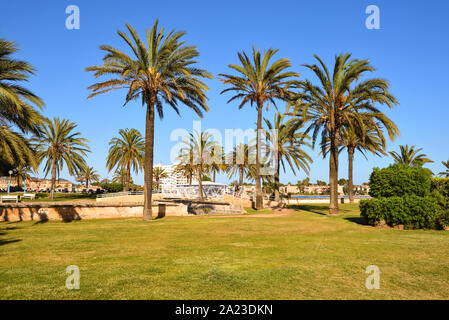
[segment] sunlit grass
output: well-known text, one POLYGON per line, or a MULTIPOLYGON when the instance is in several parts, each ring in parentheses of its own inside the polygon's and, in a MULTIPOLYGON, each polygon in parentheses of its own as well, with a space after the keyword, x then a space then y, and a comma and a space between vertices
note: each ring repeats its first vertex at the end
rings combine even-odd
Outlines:
POLYGON ((379 229, 364 225, 359 215, 357 206, 343 205, 341 216, 329 217, 325 205, 312 205, 299 208, 291 214, 278 216, 271 214, 256 216, 252 213, 236 217, 211 216, 169 217, 148 222, 137 219, 84 220, 67 223, 52 221, 41 224, 34 222, 0 222, 0 299, 449 299, 449 231, 432 231, 379 229), (367 290, 365 286, 365 268, 373 264, 381 268, 380 290, 367 290), (81 290, 67 290, 65 286, 67 265, 78 265, 81 272, 81 290))

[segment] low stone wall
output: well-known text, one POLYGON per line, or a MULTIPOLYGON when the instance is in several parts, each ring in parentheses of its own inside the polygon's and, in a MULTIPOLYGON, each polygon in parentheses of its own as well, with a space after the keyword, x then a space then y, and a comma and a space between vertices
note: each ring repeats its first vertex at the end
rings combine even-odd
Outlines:
POLYGON ((241 204, 235 204, 227 202, 215 201, 204 200, 204 201, 199 200, 183 199, 165 199, 157 201, 158 203, 177 204, 183 205, 187 206, 187 210, 189 214, 199 215, 206 214, 241 214, 246 212, 241 204))
MULTIPOLYGON (((129 217, 142 217, 143 205, 122 203, 120 204, 84 203, 71 202, 57 203, 33 202, 35 203, 22 203, 0 204, 0 220, 5 221, 21 221, 34 220, 38 221, 57 220, 68 221, 86 219, 116 218, 129 217)), ((155 203, 153 206, 153 216, 161 217, 168 216, 186 216, 189 214, 186 205, 181 204, 155 203)))
MULTIPOLYGON (((290 205, 301 204, 309 204, 320 203, 327 204, 331 203, 329 198, 325 199, 321 198, 315 199, 293 198, 291 199, 284 199, 285 203, 290 205)), ((348 198, 339 198, 338 200, 339 204, 343 204, 342 203, 346 204, 350 203, 348 198)), ((358 203, 363 199, 356 198, 355 197, 354 202, 354 203, 358 203)))

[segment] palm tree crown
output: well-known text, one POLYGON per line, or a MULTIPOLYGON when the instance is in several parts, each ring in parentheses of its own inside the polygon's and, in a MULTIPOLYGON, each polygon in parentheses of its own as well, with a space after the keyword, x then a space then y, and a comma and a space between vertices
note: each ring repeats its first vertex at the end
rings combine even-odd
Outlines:
POLYGON ((98 182, 100 177, 96 170, 92 167, 90 167, 86 165, 82 168, 78 177, 78 181, 84 183, 85 183, 86 188, 89 187, 90 182, 98 182))
POLYGON ((40 162, 46 159, 44 170, 45 177, 51 170, 51 199, 53 199, 54 193, 55 181, 63 167, 65 162, 67 167, 69 174, 75 176, 79 175, 82 170, 85 166, 85 162, 84 158, 90 150, 87 144, 88 140, 80 137, 82 133, 75 132, 76 124, 66 119, 54 118, 52 121, 48 120, 42 130, 42 136, 33 140, 36 142, 37 155, 40 162))
POLYGON ((124 186, 126 192, 128 190, 131 178, 131 171, 137 172, 143 168, 144 164, 144 153, 145 143, 139 131, 135 129, 119 129, 119 137, 112 138, 109 144, 110 146, 106 165, 108 170, 111 171, 115 168, 122 168, 126 172, 126 176, 124 186))
POLYGON ((449 178, 449 160, 445 162, 443 161, 441 162, 446 169, 444 172, 440 172, 438 175, 442 177, 449 178))
POLYGON ((17 51, 16 45, 12 42, 0 38, 0 160, 10 164, 31 165, 35 170, 37 166, 36 160, 30 145, 22 134, 26 134, 31 133, 37 135, 40 133, 39 127, 43 124, 44 119, 35 107, 41 110, 45 107, 42 100, 29 90, 19 83, 27 81, 29 76, 34 74, 34 69, 28 62, 13 59, 11 55, 17 51), (15 131, 14 128, 18 129, 20 132, 15 131))
POLYGON ((421 148, 417 148, 413 145, 409 147, 408 145, 399 145, 400 149, 399 153, 395 151, 389 152, 391 156, 392 156, 396 163, 398 163, 406 165, 411 166, 428 163, 434 162, 428 158, 426 154, 422 154, 418 153, 423 149, 421 148))

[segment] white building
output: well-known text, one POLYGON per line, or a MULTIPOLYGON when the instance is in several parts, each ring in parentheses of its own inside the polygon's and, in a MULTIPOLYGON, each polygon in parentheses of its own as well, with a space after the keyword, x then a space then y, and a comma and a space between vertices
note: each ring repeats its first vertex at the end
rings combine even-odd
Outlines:
MULTIPOLYGON (((164 186, 171 187, 182 185, 188 185, 189 183, 187 177, 183 176, 182 174, 178 174, 174 173, 174 171, 176 167, 176 165, 166 165, 158 164, 153 167, 157 167, 162 168, 167 175, 169 177, 163 178, 161 180, 161 186, 164 187, 164 186)), ((193 176, 192 183, 193 184, 197 183, 197 179, 193 176)))

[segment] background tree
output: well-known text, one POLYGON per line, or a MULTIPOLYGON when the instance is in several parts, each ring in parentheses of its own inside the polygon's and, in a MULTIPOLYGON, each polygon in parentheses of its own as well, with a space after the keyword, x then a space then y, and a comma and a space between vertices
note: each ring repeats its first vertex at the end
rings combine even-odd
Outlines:
POLYGON ((18 51, 15 43, 0 38, 0 161, 2 169, 6 169, 7 166, 24 166, 31 165, 32 169, 37 169, 37 160, 33 152, 32 147, 29 142, 24 136, 24 134, 40 135, 40 127, 43 123, 44 119, 36 108, 43 111, 44 103, 40 98, 22 85, 22 83, 28 81, 30 75, 34 75, 34 69, 31 65, 24 61, 14 59, 10 56, 18 51))
POLYGON ((157 188, 157 190, 160 190, 160 187, 161 179, 167 178, 168 176, 168 175, 163 168, 157 166, 153 168, 153 175, 157 188))
POLYGON ((128 191, 131 179, 131 170, 136 173, 144 167, 145 151, 145 143, 139 131, 135 129, 119 129, 119 137, 113 137, 109 143, 110 146, 106 164, 108 170, 111 171, 115 168, 119 170, 125 170, 126 174, 125 179, 122 183, 124 184, 124 191, 128 191))
POLYGON ((301 148, 304 146, 312 147, 306 140, 311 138, 300 131, 303 125, 302 122, 292 119, 289 121, 285 121, 285 116, 278 112, 275 116, 273 124, 267 119, 264 119, 269 131, 266 137, 272 142, 276 139, 276 144, 273 148, 274 152, 277 152, 275 159, 274 188, 275 201, 280 201, 280 171, 281 165, 285 174, 285 162, 289 165, 294 174, 296 175, 295 168, 299 170, 302 169, 308 176, 312 161, 311 157, 301 148), (271 130, 275 130, 276 134, 276 138, 272 136, 271 130))
POLYGON ((113 175, 112 180, 113 184, 114 183, 122 184, 124 188, 126 184, 133 184, 133 180, 131 174, 129 177, 127 171, 125 168, 117 168, 113 175))
POLYGON ((80 171, 80 173, 78 177, 78 181, 85 183, 86 188, 88 188, 91 181, 92 182, 98 182, 100 177, 96 170, 92 167, 85 165, 80 171))
POLYGON ((413 145, 409 147, 408 145, 400 145, 400 152, 393 151, 388 153, 392 156, 396 163, 402 164, 410 166, 421 165, 427 163, 432 163, 433 161, 428 158, 426 154, 419 153, 423 148, 417 148, 413 145))
POLYGON ((75 132, 76 124, 66 119, 55 118, 52 120, 48 120, 43 127, 41 137, 33 139, 36 144, 37 154, 39 162, 46 160, 44 168, 43 168, 45 176, 51 171, 51 186, 50 199, 54 199, 54 192, 56 179, 59 178, 59 174, 65 163, 67 167, 69 174, 73 176, 77 176, 85 165, 84 157, 90 150, 87 144, 88 140, 80 137, 81 132, 75 132))
POLYGON ((342 132, 345 127, 355 127, 363 125, 369 114, 372 122, 377 121, 382 123, 384 119, 383 114, 376 106, 376 104, 385 104, 391 108, 398 102, 388 91, 389 85, 385 79, 377 79, 359 80, 364 74, 376 70, 369 64, 369 60, 360 60, 354 59, 350 60, 351 54, 341 54, 336 56, 332 76, 322 60, 316 55, 319 65, 303 65, 317 76, 320 82, 319 86, 313 84, 308 80, 299 82, 299 91, 293 114, 301 120, 308 121, 309 126, 305 133, 312 132, 312 142, 313 146, 320 135, 321 137, 321 148, 324 153, 327 139, 329 142, 329 167, 330 199, 329 214, 338 214, 338 158, 342 132), (361 117, 360 113, 365 113, 365 117, 361 117))
POLYGON ((256 104, 258 117, 257 116, 256 169, 256 209, 263 209, 263 198, 261 184, 261 176, 260 172, 261 166, 260 160, 261 154, 261 142, 262 114, 264 106, 268 109, 270 103, 276 106, 275 100, 289 101, 293 95, 290 89, 296 81, 290 80, 294 77, 299 77, 298 73, 285 71, 291 66, 289 59, 280 59, 275 61, 269 65, 271 59, 278 50, 270 49, 262 54, 253 47, 253 53, 252 60, 243 52, 238 54, 240 65, 231 64, 227 66, 239 74, 235 75, 220 74, 222 82, 229 87, 222 91, 222 93, 230 91, 237 93, 227 103, 237 99, 241 100, 239 109, 248 103, 252 106, 256 104))
POLYGON ((201 132, 195 131, 194 133, 190 133, 188 138, 180 142, 185 146, 181 148, 181 154, 193 154, 192 164, 197 176, 199 188, 199 197, 202 201, 204 198, 202 186, 202 175, 207 171, 207 167, 212 163, 212 154, 214 149, 220 147, 216 141, 212 140, 212 136, 208 131, 201 132))
POLYGON ((133 58, 117 49, 107 45, 100 46, 100 50, 107 51, 103 61, 103 65, 86 68, 86 71, 92 71, 97 78, 104 75, 112 76, 112 78, 103 82, 97 83, 88 88, 93 92, 90 97, 118 89, 128 89, 125 101, 125 105, 132 100, 140 99, 143 105, 146 105, 145 153, 144 172, 144 201, 143 220, 152 220, 153 149, 154 145, 154 115, 156 109, 160 118, 163 119, 163 103, 169 105, 175 112, 179 114, 178 104, 181 103, 194 110, 202 118, 202 110, 208 111, 205 92, 208 88, 201 78, 212 78, 210 73, 193 65, 199 54, 195 46, 186 45, 184 41, 179 41, 186 33, 172 31, 164 35, 164 28, 158 29, 158 21, 156 20, 151 30, 147 30, 147 45, 144 44, 133 27, 128 24, 126 26, 131 36, 131 40, 123 31, 117 33, 133 52, 133 58))
POLYGON ((238 175, 239 179, 237 184, 238 186, 238 190, 242 190, 244 179, 244 177, 249 175, 249 172, 252 166, 254 166, 253 161, 255 158, 255 148, 250 141, 250 144, 240 144, 234 147, 234 150, 228 154, 226 162, 228 166, 226 170, 229 178, 233 177, 238 175))
POLYGON ((441 162, 446 169, 444 172, 440 172, 438 175, 442 177, 449 178, 449 160, 445 162, 443 161, 441 162))

